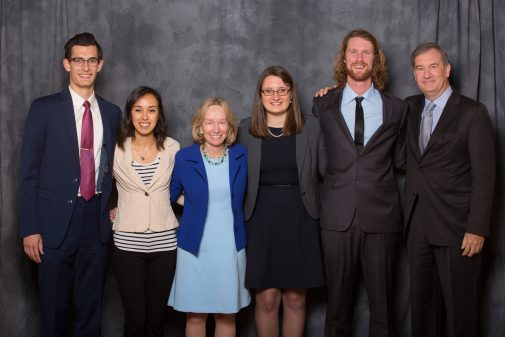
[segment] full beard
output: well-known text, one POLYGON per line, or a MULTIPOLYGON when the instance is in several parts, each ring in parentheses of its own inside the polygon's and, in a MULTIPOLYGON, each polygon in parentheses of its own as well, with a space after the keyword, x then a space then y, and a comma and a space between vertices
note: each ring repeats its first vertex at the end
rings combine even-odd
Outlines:
POLYGON ((356 73, 353 69, 353 65, 357 65, 362 63, 354 63, 349 67, 347 67, 347 72, 350 78, 354 80, 359 82, 367 80, 371 78, 372 76, 372 69, 366 65, 366 69, 365 71, 360 73, 356 73))

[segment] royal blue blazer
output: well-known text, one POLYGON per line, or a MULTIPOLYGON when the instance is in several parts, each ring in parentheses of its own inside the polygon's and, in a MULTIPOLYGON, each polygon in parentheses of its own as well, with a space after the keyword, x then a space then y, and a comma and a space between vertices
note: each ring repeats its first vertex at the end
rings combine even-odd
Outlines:
MULTIPOLYGON (((184 208, 177 235, 178 247, 198 256, 198 254, 207 214, 209 194, 207 178, 205 167, 198 144, 194 144, 179 151, 175 157, 175 164, 170 187, 170 199, 173 204, 184 191, 184 208)), ((234 230, 236 247, 238 251, 244 248, 246 243, 243 206, 247 182, 247 149, 239 144, 234 144, 229 149, 229 174, 231 194, 231 206, 234 217, 234 230)))

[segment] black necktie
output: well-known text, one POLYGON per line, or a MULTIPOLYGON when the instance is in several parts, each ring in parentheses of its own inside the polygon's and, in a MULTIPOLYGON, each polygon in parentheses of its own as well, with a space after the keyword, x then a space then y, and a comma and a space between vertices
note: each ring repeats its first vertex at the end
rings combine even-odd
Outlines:
POLYGON ((361 103, 363 99, 363 97, 358 96, 354 99, 356 100, 355 117, 355 125, 354 142, 356 147, 359 153, 363 149, 364 139, 364 116, 363 109, 361 103))

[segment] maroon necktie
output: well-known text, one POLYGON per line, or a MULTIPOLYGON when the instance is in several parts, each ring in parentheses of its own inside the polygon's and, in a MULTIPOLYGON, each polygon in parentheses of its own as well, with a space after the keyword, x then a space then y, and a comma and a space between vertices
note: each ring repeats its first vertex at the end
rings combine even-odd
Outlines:
POLYGON ((81 138, 80 159, 80 171, 81 175, 80 184, 80 193, 86 200, 90 200, 95 195, 95 165, 94 161, 93 134, 93 124, 91 110, 89 101, 85 101, 83 104, 85 108, 84 114, 82 120, 81 138))

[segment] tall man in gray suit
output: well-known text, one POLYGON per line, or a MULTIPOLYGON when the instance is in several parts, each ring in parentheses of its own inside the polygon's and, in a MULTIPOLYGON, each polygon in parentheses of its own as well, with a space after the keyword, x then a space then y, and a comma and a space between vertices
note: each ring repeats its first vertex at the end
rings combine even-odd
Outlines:
POLYGON ((440 332, 441 310, 445 306, 448 337, 478 336, 477 321, 479 304, 477 284, 479 278, 484 237, 489 235, 491 214, 494 190, 496 161, 494 137, 488 114, 485 106, 456 92, 449 84, 450 66, 446 53, 436 43, 425 43, 419 45, 411 54, 411 64, 416 82, 423 94, 406 98, 409 109, 407 133, 407 170, 405 204, 405 215, 411 287, 412 323, 412 337, 438 336, 440 332))
POLYGON ((362 272, 369 299, 370 312, 369 337, 393 336, 393 282, 396 260, 398 235, 401 230, 401 211, 398 188, 393 171, 395 166, 401 167, 404 163, 404 144, 400 126, 407 110, 406 103, 383 91, 387 78, 384 56, 374 36, 365 30, 353 30, 345 37, 338 55, 334 74, 338 87, 331 90, 324 96, 314 98, 313 113, 319 117, 327 152, 327 164, 321 196, 321 234, 327 282, 328 301, 325 328, 325 337, 342 337, 351 336, 353 293, 358 273, 362 272))

